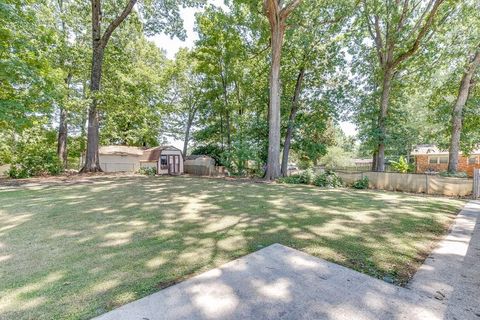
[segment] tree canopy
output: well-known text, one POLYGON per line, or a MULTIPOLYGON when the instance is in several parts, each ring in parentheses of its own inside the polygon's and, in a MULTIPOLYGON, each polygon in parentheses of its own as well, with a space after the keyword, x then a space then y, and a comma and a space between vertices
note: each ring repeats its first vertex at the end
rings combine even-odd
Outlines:
MULTIPOLYGON (((103 0, 5 0, 0 6, 0 164, 7 163, 19 168, 26 162, 48 162, 43 171, 55 173, 67 168, 80 169, 79 156, 87 154, 86 171, 98 171, 98 146, 110 144, 150 147, 176 140, 184 153, 210 153, 233 174, 255 174, 272 180, 285 173, 290 162, 308 166, 330 162, 335 157, 366 157, 374 159, 374 170, 382 171, 389 160, 408 155, 415 145, 433 143, 458 155, 458 150, 468 153, 477 147, 480 137, 480 89, 478 80, 480 59, 480 9, 478 1, 432 0, 406 0, 381 2, 368 0, 260 1, 230 0, 222 8, 201 0, 168 1, 158 0, 131 1, 103 0), (181 13, 183 7, 196 7, 195 28, 198 37, 190 48, 182 48, 169 59, 164 49, 150 39, 151 35, 162 33, 181 39, 186 39, 181 13), (357 129, 356 135, 348 138, 339 132, 341 122, 354 123, 357 129), (41 150, 45 157, 35 156, 41 150)), ((28 175, 43 173, 41 167, 24 173, 28 175)), ((450 171, 456 171, 452 157, 450 171)))

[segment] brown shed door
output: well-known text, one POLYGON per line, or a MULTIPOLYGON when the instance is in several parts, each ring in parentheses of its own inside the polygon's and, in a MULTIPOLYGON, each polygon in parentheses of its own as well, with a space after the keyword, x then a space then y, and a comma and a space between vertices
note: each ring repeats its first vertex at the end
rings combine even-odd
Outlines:
POLYGON ((170 174, 176 174, 180 173, 180 156, 178 155, 168 155, 169 173, 170 174))

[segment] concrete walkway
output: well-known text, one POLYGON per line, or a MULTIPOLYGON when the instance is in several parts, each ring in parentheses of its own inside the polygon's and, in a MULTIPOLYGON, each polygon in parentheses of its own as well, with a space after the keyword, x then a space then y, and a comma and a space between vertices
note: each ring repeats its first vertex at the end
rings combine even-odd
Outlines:
POLYGON ((480 203, 471 201, 458 216, 450 234, 445 238, 414 277, 408 288, 401 288, 346 268, 281 245, 275 244, 146 297, 128 304, 96 318, 97 320, 224 319, 389 319, 480 319, 480 260, 480 209, 480 203), (473 245, 468 246, 476 223, 473 245))
POLYGON ((445 319, 475 319, 480 320, 480 201, 470 201, 457 216, 449 234, 445 238, 426 260, 407 286, 412 290, 440 301, 445 309, 445 319))

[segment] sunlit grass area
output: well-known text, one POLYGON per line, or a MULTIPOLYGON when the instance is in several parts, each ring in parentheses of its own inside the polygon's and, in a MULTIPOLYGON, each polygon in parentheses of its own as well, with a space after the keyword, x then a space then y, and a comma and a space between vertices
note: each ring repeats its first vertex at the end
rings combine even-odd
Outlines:
POLYGON ((0 319, 87 319, 144 296, 185 278, 277 242, 355 269, 373 276, 400 284, 406 282, 464 203, 460 200, 375 191, 357 191, 349 189, 325 190, 308 186, 249 183, 186 177, 112 177, 91 179, 78 183, 0 188, 0 319))

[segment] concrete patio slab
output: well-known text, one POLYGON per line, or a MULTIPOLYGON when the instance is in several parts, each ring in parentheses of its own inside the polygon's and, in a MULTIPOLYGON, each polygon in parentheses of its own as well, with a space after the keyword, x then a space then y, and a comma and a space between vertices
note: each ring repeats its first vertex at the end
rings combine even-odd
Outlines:
POLYGON ((268 247, 139 300, 126 305, 96 318, 101 320, 218 319, 398 319, 442 319, 443 309, 439 302, 406 289, 392 285, 374 278, 278 244, 268 247))

